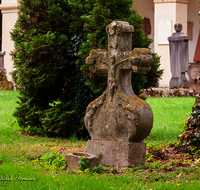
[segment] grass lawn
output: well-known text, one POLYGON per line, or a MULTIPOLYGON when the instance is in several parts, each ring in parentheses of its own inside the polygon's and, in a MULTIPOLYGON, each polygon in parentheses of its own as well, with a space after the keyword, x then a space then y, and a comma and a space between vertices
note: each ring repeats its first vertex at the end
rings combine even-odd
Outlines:
MULTIPOLYGON (((0 190, 36 189, 37 190, 59 190, 64 189, 77 190, 81 189, 92 190, 100 189, 104 190, 111 189, 163 189, 200 189, 200 184, 199 180, 200 174, 200 160, 198 156, 180 163, 184 166, 180 167, 179 159, 170 160, 169 163, 161 164, 160 157, 152 159, 150 153, 147 154, 147 166, 138 166, 132 169, 125 168, 119 171, 106 168, 108 172, 96 173, 77 171, 70 172, 51 166, 47 163, 42 165, 38 160, 44 155, 51 152, 73 152, 86 151, 86 141, 78 141, 74 138, 67 139, 32 136, 26 136, 21 134, 20 129, 16 121, 12 116, 12 113, 15 108, 18 93, 13 91, 0 91, 0 160, 2 160, 2 164, 0 164, 0 190)), ((146 100, 150 105, 154 114, 154 125, 150 135, 145 141, 148 147, 155 152, 163 149, 155 149, 161 145, 166 147, 171 143, 176 143, 181 130, 178 126, 183 126, 194 103, 194 98, 150 98, 146 100)), ((184 155, 188 158, 190 156, 184 155)))
POLYGON ((177 141, 177 137, 183 129, 184 125, 188 118, 192 110, 192 107, 195 101, 195 98, 191 97, 175 97, 173 98, 149 98, 146 100, 153 110, 154 120, 153 128, 150 135, 150 139, 148 139, 144 140, 148 143, 161 143, 175 142, 177 141))

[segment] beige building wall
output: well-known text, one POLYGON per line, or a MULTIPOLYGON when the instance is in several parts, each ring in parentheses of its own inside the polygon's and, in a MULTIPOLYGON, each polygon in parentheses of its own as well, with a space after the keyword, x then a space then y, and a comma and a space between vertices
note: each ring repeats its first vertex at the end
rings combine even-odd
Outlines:
POLYGON ((198 41, 199 29, 199 24, 200 16, 198 16, 198 13, 200 9, 199 6, 198 0, 190 0, 188 6, 188 21, 193 23, 193 28, 191 29, 192 31, 192 38, 189 42, 189 62, 193 62, 194 55, 196 47, 197 39, 198 41))
MULTIPOLYGON (((151 23, 151 35, 147 36, 150 37, 152 40, 154 37, 154 5, 153 0, 134 0, 133 6, 131 10, 135 12, 137 12, 143 16, 149 18, 151 23)), ((154 52, 154 44, 153 42, 150 46, 152 52, 154 52)))
POLYGON ((17 19, 18 15, 18 0, 2 0, 2 4, 0 4, 0 7, 2 15, 2 51, 6 51, 6 55, 4 57, 4 66, 7 72, 8 81, 9 79, 11 82, 12 78, 10 74, 9 74, 13 69, 13 62, 11 56, 9 55, 10 53, 14 48, 14 43, 11 39, 11 37, 10 33, 12 30, 17 19))

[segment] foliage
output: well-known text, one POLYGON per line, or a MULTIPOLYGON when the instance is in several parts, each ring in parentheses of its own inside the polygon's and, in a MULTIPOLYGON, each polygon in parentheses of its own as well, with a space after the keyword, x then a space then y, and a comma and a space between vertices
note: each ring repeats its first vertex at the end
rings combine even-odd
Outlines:
MULTIPOLYGON (((11 54, 14 60, 14 65, 15 71, 11 74, 20 91, 19 101, 14 115, 17 119, 18 124, 25 130, 49 135, 66 136, 71 136, 76 135, 79 137, 85 137, 89 135, 83 125, 83 117, 86 106, 93 98, 93 92, 85 84, 85 80, 82 75, 81 71, 77 68, 75 63, 77 58, 74 54, 79 51, 80 46, 84 43, 83 36, 80 34, 74 35, 74 32, 80 32, 82 25, 74 22, 74 11, 73 7, 77 4, 70 4, 64 0, 48 0, 42 1, 26 0, 22 0, 19 9, 19 17, 11 34, 12 38, 15 43, 15 49, 11 54)), ((76 14, 81 14, 77 9, 76 14)))
POLYGON ((192 109, 192 114, 191 112, 190 116, 187 121, 185 126, 184 131, 182 134, 180 134, 178 138, 180 141, 179 147, 184 149, 186 151, 193 154, 198 150, 200 150, 200 97, 196 97, 196 101, 192 109))
POLYGON ((106 170, 106 167, 100 164, 98 166, 90 167, 88 169, 88 166, 89 160, 80 156, 80 161, 77 162, 80 164, 80 168, 79 166, 78 169, 85 172, 86 173, 95 173, 93 172, 97 173, 100 173, 106 170))
POLYGON ((64 170, 66 167, 65 159, 65 155, 58 154, 60 153, 58 152, 52 152, 48 153, 44 155, 40 158, 38 158, 35 160, 31 161, 31 163, 35 165, 39 165, 45 169, 46 170, 53 170, 51 169, 60 170, 64 170))
POLYGON ((74 35, 69 41, 67 45, 62 47, 63 54, 64 59, 67 59, 69 63, 68 68, 67 76, 69 77, 70 82, 68 82, 67 86, 63 89, 64 91, 57 101, 50 103, 51 108, 46 110, 45 111, 45 116, 42 120, 42 125, 46 131, 50 132, 52 131, 57 134, 61 134, 61 133, 65 136, 72 136, 76 135, 79 137, 85 137, 90 136, 84 126, 83 121, 85 110, 88 104, 95 98, 95 94, 89 88, 86 84, 86 80, 83 76, 81 71, 76 65, 76 57, 73 53, 78 51, 83 43, 83 36, 79 35, 80 36, 74 35))
POLYGON ((87 165, 89 161, 88 159, 84 159, 81 155, 80 157, 80 161, 77 162, 81 164, 82 165, 78 168, 83 171, 84 170, 87 168, 87 165))
MULTIPOLYGON (((97 93, 102 94, 106 87, 107 83, 107 79, 106 74, 96 74, 90 72, 87 65, 85 64, 85 60, 89 53, 91 49, 107 49, 108 40, 107 35, 105 29, 108 24, 115 20, 126 21, 130 24, 134 26, 134 30, 132 44, 133 48, 137 47, 144 48, 148 48, 148 47, 152 41, 151 39, 145 37, 143 32, 141 30, 141 26, 143 21, 143 17, 137 13, 133 13, 130 8, 132 7, 133 1, 129 0, 120 1, 114 0, 109 1, 105 0, 96 0, 92 11, 82 16, 82 18, 85 23, 84 30, 87 34, 87 39, 85 44, 81 48, 79 55, 80 59, 78 61, 79 65, 85 76, 90 83, 89 83, 93 90, 97 93)), ((147 88, 158 85, 158 81, 161 77, 163 70, 159 70, 159 57, 155 54, 153 54, 154 58, 154 63, 152 71, 148 74, 138 74, 134 73, 132 79, 133 84, 134 88, 134 92, 138 95, 142 92, 142 89, 147 88)))

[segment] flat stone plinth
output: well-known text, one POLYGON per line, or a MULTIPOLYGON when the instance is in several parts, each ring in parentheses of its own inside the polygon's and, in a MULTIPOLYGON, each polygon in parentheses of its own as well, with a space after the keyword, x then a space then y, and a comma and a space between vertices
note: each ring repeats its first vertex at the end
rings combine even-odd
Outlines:
POLYGON ((143 142, 125 142, 105 141, 101 141, 89 140, 87 144, 87 152, 91 154, 95 154, 101 152, 102 152, 102 158, 100 164, 118 169, 125 167, 132 167, 132 165, 136 165, 140 164, 145 165, 146 163, 146 143, 142 141, 143 142))

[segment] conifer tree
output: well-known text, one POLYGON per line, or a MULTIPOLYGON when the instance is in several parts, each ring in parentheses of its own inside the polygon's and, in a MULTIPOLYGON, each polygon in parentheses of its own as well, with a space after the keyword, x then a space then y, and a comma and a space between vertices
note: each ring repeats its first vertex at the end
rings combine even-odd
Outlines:
POLYGON ((87 131, 84 128, 82 119, 84 115, 85 108, 90 101, 94 98, 91 90, 84 84, 85 80, 82 75, 81 71, 77 68, 75 63, 77 58, 73 54, 79 50, 80 46, 84 43, 82 35, 78 35, 82 30, 83 24, 75 20, 79 18, 83 13, 81 12, 82 8, 82 4, 69 4, 67 0, 22 0, 19 9, 19 17, 11 34, 12 38, 15 43, 15 49, 11 54, 13 58, 15 71, 11 74, 20 91, 18 105, 14 114, 17 118, 20 127, 29 131, 43 133, 51 135, 55 135, 70 136, 75 134, 80 136, 87 131), (72 9, 74 5, 77 9, 72 9))

